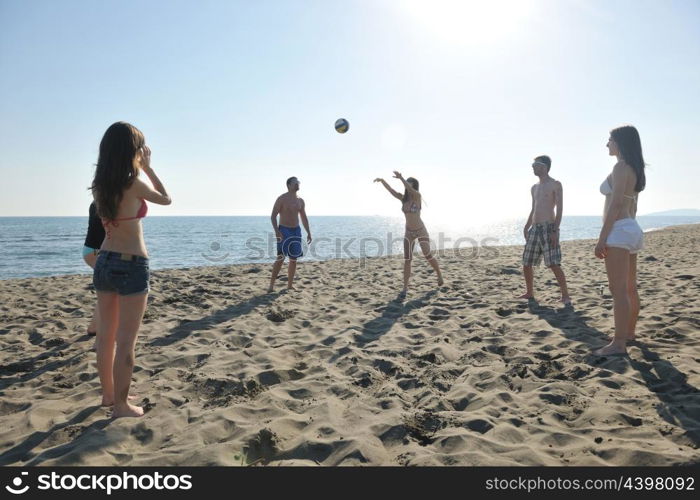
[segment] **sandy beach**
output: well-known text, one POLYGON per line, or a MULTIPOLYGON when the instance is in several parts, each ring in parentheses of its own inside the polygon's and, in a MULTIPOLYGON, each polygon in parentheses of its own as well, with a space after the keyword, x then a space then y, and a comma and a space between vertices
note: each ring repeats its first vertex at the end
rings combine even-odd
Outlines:
POLYGON ((132 393, 148 411, 142 419, 110 419, 110 410, 101 407, 93 339, 85 334, 95 300, 89 275, 0 281, 0 465, 460 465, 539 465, 662 466, 700 462, 700 224, 646 233, 646 247, 639 256, 639 284, 642 307, 637 335, 641 341, 628 347, 629 357, 596 358, 590 354, 612 331, 612 305, 603 263, 593 256, 594 241, 563 242, 563 265, 574 301, 572 309, 559 307, 556 282, 549 269, 536 269, 537 304, 515 299, 524 289, 520 260, 522 247, 483 248, 481 255, 441 256, 446 285, 437 290, 433 273, 422 257, 415 259, 412 289, 405 301, 396 298, 401 285, 401 258, 315 262, 300 262, 295 291, 286 293, 284 277, 273 294, 266 294, 271 264, 153 271, 149 306, 138 340, 132 393))

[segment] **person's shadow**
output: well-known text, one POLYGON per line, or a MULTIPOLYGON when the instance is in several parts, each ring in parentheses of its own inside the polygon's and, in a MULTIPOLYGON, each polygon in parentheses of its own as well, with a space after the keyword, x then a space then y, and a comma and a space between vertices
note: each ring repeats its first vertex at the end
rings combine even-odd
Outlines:
POLYGON ((601 347, 605 345, 606 334, 595 328, 588 325, 587 322, 591 317, 575 309, 571 304, 557 308, 541 305, 534 299, 528 299, 528 308, 529 312, 536 315, 564 334, 568 339, 586 343, 591 349, 601 347))
POLYGON ((178 326, 172 329, 167 336, 158 338, 150 342, 149 346, 168 346, 180 341, 197 331, 207 330, 214 326, 238 317, 246 315, 258 307, 268 305, 275 301, 280 294, 278 293, 265 293, 253 297, 215 312, 205 317, 192 321, 184 321, 178 326))
POLYGON ((402 298, 398 297, 388 302, 384 308, 380 316, 364 323, 361 327, 360 331, 355 337, 355 342, 359 347, 363 347, 378 340, 389 331, 400 318, 411 311, 428 305, 429 301, 437 292, 433 290, 416 299, 406 302, 402 298))
MULTIPOLYGON (((585 363, 598 368, 604 363, 606 368, 623 374, 627 363, 641 375, 649 391, 655 394, 659 400, 656 410, 660 417, 670 424, 681 427, 686 431, 685 435, 695 448, 700 444, 700 390, 687 382, 687 375, 679 371, 671 362, 662 359, 646 345, 638 341, 628 345, 639 348, 645 361, 636 360, 628 356, 596 356, 592 353, 584 358, 585 363)), ((530 312, 535 314, 572 340, 587 343, 591 349, 601 347, 607 343, 608 336, 599 330, 587 324, 587 320, 591 318, 569 306, 559 309, 542 306, 532 299, 528 303, 530 312)))
POLYGON ((70 356, 66 356, 64 351, 70 348, 72 344, 66 342, 33 357, 17 361, 6 365, 0 366, 0 391, 3 391, 14 384, 22 384, 40 376, 48 372, 61 372, 62 368, 72 365, 78 362, 84 352, 78 352, 70 356), (45 360, 47 361, 39 367, 38 365, 45 360))
POLYGON ((87 434, 97 433, 109 425, 112 419, 108 418, 96 421, 84 428, 78 425, 95 412, 100 410, 101 406, 92 406, 82 410, 68 421, 55 425, 47 431, 35 431, 18 444, 0 454, 0 466, 9 465, 31 459, 26 465, 31 466, 38 465, 48 459, 56 458, 68 453, 76 447, 76 441, 83 441, 82 437, 86 436, 85 441, 88 445, 81 451, 85 452, 99 449, 116 444, 105 440, 103 436, 99 439, 90 439, 87 434), (32 454, 32 450, 48 439, 63 433, 69 438, 63 444, 46 450, 32 458, 32 454), (73 433, 80 433, 76 438, 73 433))
POLYGON ((648 388, 652 392, 659 398, 660 402, 656 407, 657 412, 661 418, 670 424, 679 426, 686 430, 686 435, 696 448, 700 445, 700 390, 689 384, 687 375, 676 369, 672 363, 662 359, 653 351, 641 343, 635 344, 640 350, 645 361, 641 361, 630 358, 630 365, 640 373, 648 388))

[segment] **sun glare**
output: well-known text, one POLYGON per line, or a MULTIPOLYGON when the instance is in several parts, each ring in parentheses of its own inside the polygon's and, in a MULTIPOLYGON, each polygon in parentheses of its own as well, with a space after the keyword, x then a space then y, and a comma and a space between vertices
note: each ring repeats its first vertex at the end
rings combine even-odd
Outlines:
POLYGON ((431 34, 448 42, 466 45, 470 44, 474 45, 498 41, 514 35, 524 27, 531 16, 534 6, 533 0, 401 0, 398 5, 420 25, 429 30, 431 34))

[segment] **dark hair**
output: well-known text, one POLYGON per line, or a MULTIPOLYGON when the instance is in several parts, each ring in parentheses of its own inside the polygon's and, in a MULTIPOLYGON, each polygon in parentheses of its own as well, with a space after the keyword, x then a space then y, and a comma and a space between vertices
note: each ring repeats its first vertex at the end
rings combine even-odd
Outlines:
POLYGON ((546 155, 542 155, 537 157, 533 160, 536 162, 540 162, 546 164, 548 171, 547 169, 548 173, 551 167, 551 158, 546 155))
POLYGON ((298 182, 298 180, 295 176, 291 176, 293 177, 288 178, 286 182, 287 187, 289 187, 290 183, 295 180, 298 182))
POLYGON ((635 191, 640 192, 644 189, 646 184, 645 171, 645 163, 643 157, 640 137, 636 128, 630 125, 626 125, 613 129, 610 133, 611 138, 614 140, 623 159, 635 171, 636 179, 635 191))
POLYGON ((94 177, 91 187, 96 203, 98 216, 111 220, 117 217, 118 208, 123 196, 124 190, 131 186, 138 175, 138 169, 134 163, 135 155, 146 144, 142 132, 132 125, 125 122, 116 122, 107 129, 100 143, 99 153, 94 177))
MULTIPOLYGON (((411 186, 414 190, 419 191, 419 184, 418 180, 412 177, 406 178, 406 182, 411 185, 411 186)), ((403 202, 405 203, 408 199, 408 190, 406 189, 403 196, 402 201, 403 202)))

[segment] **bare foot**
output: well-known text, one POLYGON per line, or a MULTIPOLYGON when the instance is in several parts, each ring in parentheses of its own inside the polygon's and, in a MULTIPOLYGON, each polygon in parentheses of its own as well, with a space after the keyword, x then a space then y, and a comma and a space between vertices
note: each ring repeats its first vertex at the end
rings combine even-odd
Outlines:
POLYGON ((533 299, 534 297, 534 295, 526 292, 520 296, 516 298, 520 299, 533 299))
POLYGON ((407 295, 407 290, 401 290, 403 291, 399 292, 398 297, 400 299, 405 299, 407 295))
POLYGON ((626 349, 624 345, 620 346, 618 343, 612 342, 610 344, 593 352, 594 355, 599 356, 613 356, 626 355, 627 353, 626 349))
POLYGON ((443 278, 442 277, 441 275, 438 279, 438 286, 443 286, 444 282, 443 278))
MULTIPOLYGON (((103 398, 101 405, 101 406, 105 407, 109 407, 114 405, 114 403, 113 399, 109 400, 103 398)), ((137 399, 137 397, 132 395, 128 395, 128 400, 133 400, 137 399)))
POLYGON ((289 291, 296 291, 297 289, 293 286, 288 286, 287 289, 289 291))
POLYGON ((274 289, 272 286, 267 289, 267 293, 271 293, 275 290, 274 289))
POLYGON ((115 407, 112 413, 112 418, 131 417, 139 417, 143 416, 144 412, 143 408, 129 404, 127 403, 126 407, 121 407, 119 408, 115 407))
MULTIPOLYGON (((633 335, 626 338, 626 342, 637 342, 637 338, 633 335)), ((612 343, 614 340, 614 336, 610 335, 612 336, 609 336, 605 339, 610 343, 612 343)))
POLYGON ((571 303, 571 298, 568 296, 562 296, 560 300, 560 302, 564 304, 565 305, 570 305, 571 303))

